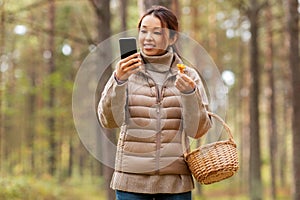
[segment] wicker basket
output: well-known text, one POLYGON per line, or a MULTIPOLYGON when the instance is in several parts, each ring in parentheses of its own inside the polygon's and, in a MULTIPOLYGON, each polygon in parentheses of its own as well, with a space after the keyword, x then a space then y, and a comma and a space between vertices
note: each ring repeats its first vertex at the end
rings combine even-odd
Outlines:
MULTIPOLYGON (((224 141, 219 141, 210 144, 204 145, 190 152, 186 151, 185 139, 182 140, 183 148, 184 152, 184 157, 187 163, 192 174, 197 181, 202 184, 209 184, 217 182, 228 178, 234 175, 237 171, 239 166, 236 145, 229 127, 218 115, 209 112, 208 114, 221 122, 225 128, 229 136, 229 139, 224 141)), ((183 137, 185 137, 185 133, 183 133, 183 137)))

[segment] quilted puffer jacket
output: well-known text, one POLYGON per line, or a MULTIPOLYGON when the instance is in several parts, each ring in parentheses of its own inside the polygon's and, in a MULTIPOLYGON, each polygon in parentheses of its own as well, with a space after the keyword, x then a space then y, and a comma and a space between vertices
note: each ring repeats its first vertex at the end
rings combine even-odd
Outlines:
POLYGON ((118 84, 113 75, 107 83, 101 97, 98 108, 98 116, 103 127, 108 128, 115 128, 120 127, 120 132, 117 149, 115 171, 138 174, 157 174, 161 175, 168 174, 190 174, 183 157, 183 153, 181 143, 181 135, 184 130, 188 136, 198 138, 205 134, 211 126, 211 122, 206 110, 206 105, 203 101, 203 96, 205 95, 204 88, 198 74, 194 69, 187 67, 186 74, 195 80, 197 87, 195 91, 190 94, 183 94, 176 88, 174 83, 176 79, 177 71, 176 63, 183 63, 178 56, 174 53, 170 67, 170 71, 161 89, 160 89, 144 66, 141 71, 132 75, 124 84, 118 84))

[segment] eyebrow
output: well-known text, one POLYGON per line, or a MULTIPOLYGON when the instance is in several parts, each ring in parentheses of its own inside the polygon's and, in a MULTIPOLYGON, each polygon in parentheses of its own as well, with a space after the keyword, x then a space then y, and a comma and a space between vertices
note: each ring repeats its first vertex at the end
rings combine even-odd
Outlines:
MULTIPOLYGON (((151 27, 150 27, 143 25, 142 28, 153 28, 151 27)), ((155 27, 152 29, 162 29, 162 27, 155 27)))

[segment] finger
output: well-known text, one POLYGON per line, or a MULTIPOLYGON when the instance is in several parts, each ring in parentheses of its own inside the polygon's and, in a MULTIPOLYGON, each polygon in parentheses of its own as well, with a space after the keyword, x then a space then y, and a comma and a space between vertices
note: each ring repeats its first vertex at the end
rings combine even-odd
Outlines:
POLYGON ((181 88, 185 87, 184 86, 184 82, 183 82, 178 79, 175 81, 175 86, 181 88))
POLYGON ((177 80, 175 80, 179 83, 181 84, 179 85, 185 85, 186 83, 186 81, 182 78, 183 77, 179 75, 178 77, 177 75, 177 80))
POLYGON ((121 71, 125 71, 127 67, 126 63, 120 63, 120 66, 119 64, 121 71))
POLYGON ((139 58, 134 58, 136 59, 132 59, 127 62, 123 63, 121 63, 120 67, 122 71, 126 72, 127 71, 131 69, 133 65, 137 64, 140 65, 141 65, 141 59, 139 58))
POLYGON ((135 63, 130 65, 125 68, 124 67, 124 72, 127 72, 139 67, 140 65, 141 67, 142 63, 140 60, 136 62, 133 62, 135 63))
POLYGON ((133 54, 127 57, 131 58, 130 59, 137 57, 141 56, 140 55, 140 53, 138 52, 133 54))
POLYGON ((178 82, 175 84, 175 85, 178 90, 181 91, 181 92, 186 90, 186 88, 178 82))
POLYGON ((183 79, 186 81, 192 80, 189 76, 183 73, 179 73, 178 75, 183 79))
POLYGON ((180 74, 179 76, 178 74, 178 80, 183 84, 187 86, 189 86, 193 88, 195 88, 196 84, 190 77, 184 74, 180 74))
POLYGON ((138 58, 140 54, 141 53, 136 53, 134 54, 133 54, 121 60, 122 63, 125 63, 135 58, 138 58))
POLYGON ((136 73, 142 69, 140 67, 136 67, 127 72, 125 73, 129 76, 131 76, 131 75, 136 73))
POLYGON ((133 59, 132 59, 126 63, 128 63, 128 65, 130 65, 140 62, 141 64, 141 58, 135 58, 133 59))
POLYGON ((177 82, 175 82, 175 87, 179 90, 181 90, 180 84, 177 82))
POLYGON ((142 69, 138 66, 139 67, 136 67, 129 72, 130 74, 134 74, 141 70, 142 69))

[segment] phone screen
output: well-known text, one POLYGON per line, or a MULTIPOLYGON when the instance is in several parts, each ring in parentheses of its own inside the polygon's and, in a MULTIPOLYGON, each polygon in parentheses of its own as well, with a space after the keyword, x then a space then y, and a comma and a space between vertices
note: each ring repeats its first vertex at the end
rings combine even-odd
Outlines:
POLYGON ((120 38, 119 41, 121 57, 121 59, 123 59, 135 53, 137 53, 137 50, 136 39, 132 37, 128 38, 120 38))

